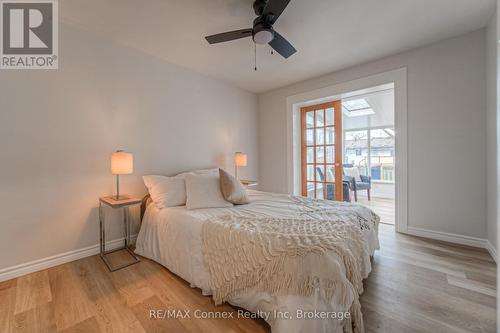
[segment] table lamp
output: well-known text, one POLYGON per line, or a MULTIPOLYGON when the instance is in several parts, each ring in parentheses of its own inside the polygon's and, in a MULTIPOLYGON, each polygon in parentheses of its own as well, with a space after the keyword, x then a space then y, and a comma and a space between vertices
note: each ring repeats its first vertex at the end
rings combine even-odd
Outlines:
POLYGON ((242 152, 236 152, 235 155, 234 159, 235 167, 235 177, 237 180, 238 176, 238 167, 245 166, 247 166, 247 154, 246 154, 242 152))
POLYGON ((113 198, 116 200, 123 200, 128 198, 119 195, 119 176, 126 174, 133 174, 133 153, 127 153, 121 150, 117 150, 116 152, 111 155, 111 173, 116 176, 116 196, 113 198))

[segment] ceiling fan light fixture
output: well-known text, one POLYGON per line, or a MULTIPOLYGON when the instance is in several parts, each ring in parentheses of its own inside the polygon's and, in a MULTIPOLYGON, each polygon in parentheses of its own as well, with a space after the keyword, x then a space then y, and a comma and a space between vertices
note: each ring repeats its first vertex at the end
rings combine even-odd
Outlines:
POLYGON ((274 36, 274 35, 273 31, 269 30, 261 30, 253 35, 253 39, 255 43, 260 44, 267 44, 273 40, 274 36))
POLYGON ((254 24, 253 33, 253 39, 256 44, 267 44, 271 42, 274 38, 274 31, 272 25, 268 24, 264 22, 258 22, 254 24))

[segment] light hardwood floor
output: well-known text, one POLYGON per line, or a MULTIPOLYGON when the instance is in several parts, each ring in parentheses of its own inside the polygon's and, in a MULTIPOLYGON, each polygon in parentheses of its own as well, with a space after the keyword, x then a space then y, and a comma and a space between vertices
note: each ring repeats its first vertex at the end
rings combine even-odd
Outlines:
POLYGON ((395 225, 395 199, 389 199, 373 197, 369 201, 366 196, 359 195, 357 203, 364 205, 372 209, 376 214, 380 216, 380 222, 386 224, 395 225))
MULTIPOLYGON (((269 327, 261 320, 243 319, 231 320, 227 319, 193 320, 188 319, 151 320, 148 313, 152 309, 196 309, 222 311, 237 311, 229 305, 214 307, 210 298, 201 295, 200 290, 190 288, 187 283, 154 262, 144 259, 138 264, 113 273, 109 272, 97 255, 0 283, 0 332, 80 332, 84 333, 107 332, 269 332, 269 327)), ((365 282, 365 291, 361 298, 367 332, 495 332, 496 321, 495 294, 496 267, 490 256, 483 250, 464 247, 394 233, 394 227, 380 225, 381 250, 374 257, 372 274, 365 282)))

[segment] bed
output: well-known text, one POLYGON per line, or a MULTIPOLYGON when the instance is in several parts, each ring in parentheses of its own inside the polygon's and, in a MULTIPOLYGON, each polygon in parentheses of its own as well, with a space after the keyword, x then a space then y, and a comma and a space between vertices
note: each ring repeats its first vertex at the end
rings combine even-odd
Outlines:
MULTIPOLYGON (((371 270, 370 258, 379 247, 378 234, 379 217, 369 209, 361 205, 339 202, 330 202, 287 195, 248 190, 251 203, 230 208, 214 208, 189 210, 182 206, 159 209, 153 204, 149 204, 145 210, 141 227, 137 240, 135 252, 159 263, 188 282, 191 286, 201 288, 203 295, 214 295, 213 267, 207 264, 203 232, 208 224, 222 217, 230 217, 234 220, 246 219, 250 221, 265 219, 270 223, 298 217, 305 220, 335 220, 347 224, 355 224, 362 237, 362 254, 357 254, 361 279, 366 278, 371 270)), ((354 316, 339 316, 351 311, 354 305, 358 303, 359 295, 362 291, 362 284, 354 291, 341 293, 334 287, 329 297, 319 284, 309 294, 272 292, 264 288, 255 287, 244 288, 238 292, 232 292, 223 301, 259 314, 270 324, 273 333, 290 332, 364 332, 362 321, 354 325, 354 316)), ((304 272, 313 272, 328 267, 341 275, 343 280, 348 272, 343 253, 336 251, 324 251, 322 255, 313 252, 305 254, 300 269, 304 272)))

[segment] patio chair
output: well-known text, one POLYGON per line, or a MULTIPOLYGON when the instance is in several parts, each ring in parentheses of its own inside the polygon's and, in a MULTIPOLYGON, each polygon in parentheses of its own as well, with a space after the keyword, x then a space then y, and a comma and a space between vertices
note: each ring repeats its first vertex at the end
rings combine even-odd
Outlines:
MULTIPOLYGON (((367 194, 368 200, 371 200, 371 192, 370 194, 371 186, 371 177, 362 175, 360 175, 361 179, 361 182, 357 181, 354 177, 346 176, 343 170, 343 179, 347 181, 350 185, 350 189, 354 192, 354 198, 356 202, 357 200, 357 191, 360 190, 367 190, 367 194)), ((352 164, 343 164, 343 168, 351 168, 355 166, 352 164)))

